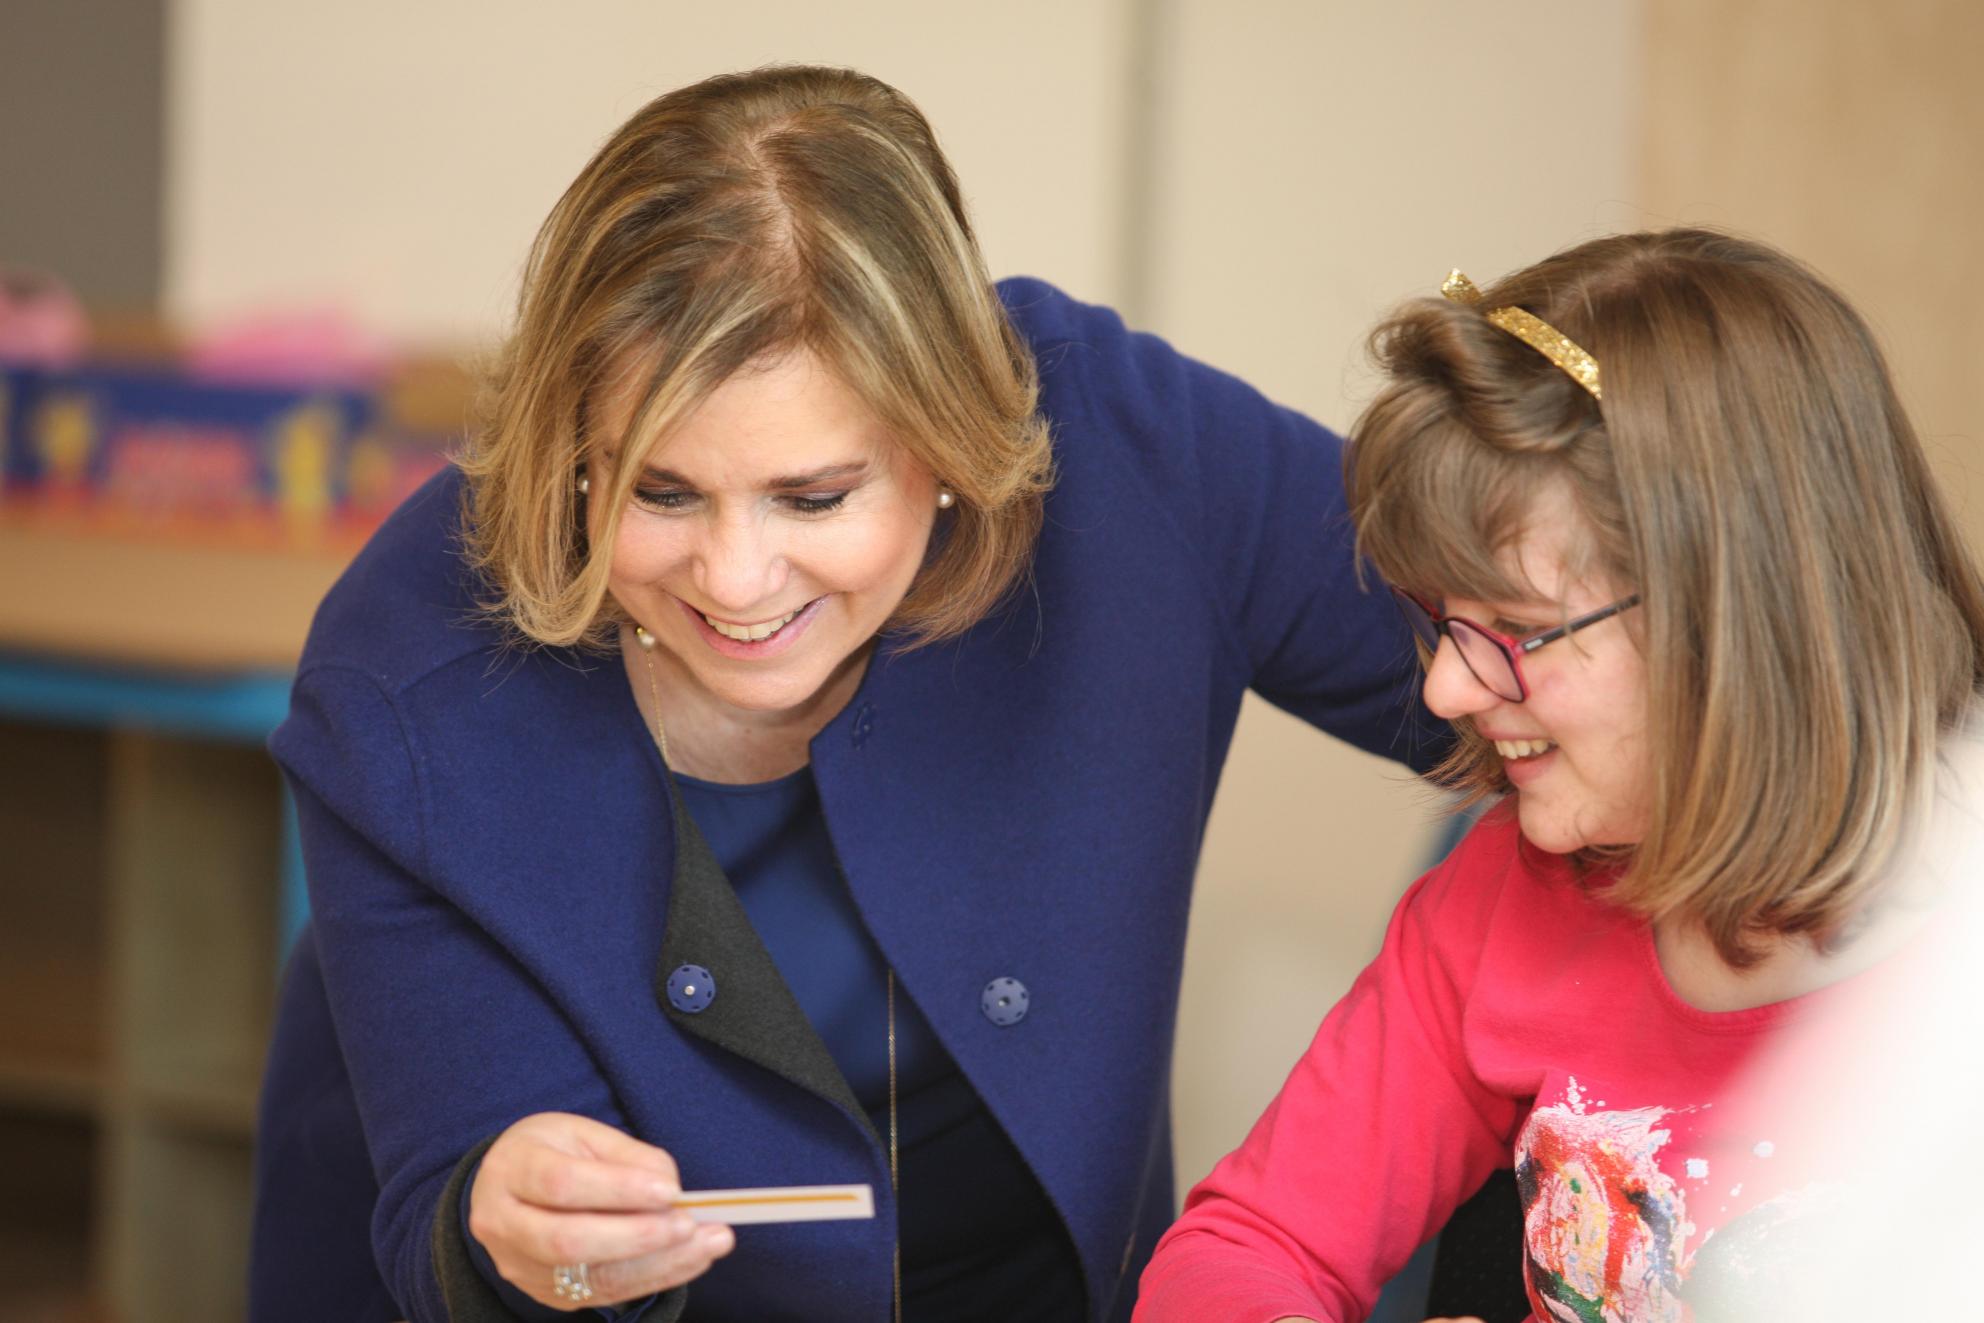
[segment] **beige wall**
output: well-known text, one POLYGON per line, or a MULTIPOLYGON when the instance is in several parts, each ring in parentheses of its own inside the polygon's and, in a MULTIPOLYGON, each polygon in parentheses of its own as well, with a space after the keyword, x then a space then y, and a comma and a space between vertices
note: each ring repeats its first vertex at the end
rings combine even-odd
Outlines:
POLYGON ((1647 29, 1644 195, 1663 223, 1709 223, 1755 234, 1810 261, 1868 316, 1888 349, 1903 395, 1941 477, 1958 504, 1973 541, 1984 535, 1984 464, 1976 386, 1984 354, 1984 254, 1972 229, 1984 207, 1984 81, 1977 68, 1984 51, 1984 8, 1970 0, 1904 0, 1875 6, 1848 0, 1750 0, 1735 6, 1710 0, 1659 0, 1647 29))
POLYGON ((783 60, 853 64, 894 82, 922 105, 958 167, 997 269, 1047 273, 1094 298, 1112 298, 1128 113, 1125 41, 1131 0, 1024 0, 976 8, 961 29, 945 7, 909 0, 837 4, 787 0, 721 5, 610 0, 558 6, 533 0, 355 0, 330 6, 260 0, 180 0, 171 12, 165 300, 175 317, 199 324, 273 303, 335 303, 391 335, 468 341, 493 335, 507 320, 530 237, 560 192, 612 129, 650 96, 714 72, 783 60))

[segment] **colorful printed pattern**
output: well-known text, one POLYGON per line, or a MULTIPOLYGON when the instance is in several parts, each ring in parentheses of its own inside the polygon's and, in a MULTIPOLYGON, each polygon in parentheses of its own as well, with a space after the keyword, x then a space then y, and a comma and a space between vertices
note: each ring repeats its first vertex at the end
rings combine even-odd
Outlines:
POLYGON ((1517 1180, 1524 1212, 1527 1284, 1532 1307, 1540 1319, 1579 1323, 1678 1323, 1687 1316, 1679 1298, 1682 1248, 1691 1232, 1680 1187, 1659 1167, 1657 1157, 1671 1133, 1658 1125, 1668 1113, 1657 1107, 1620 1111, 1588 1110, 1574 1080, 1566 1103, 1536 1109, 1528 1120, 1518 1144, 1517 1180))
POLYGON ((1845 1243, 1839 1219, 1848 1206, 1838 1186, 1791 1165, 1755 1128, 1711 1103, 1675 1108, 1652 1106, 1612 1110, 1569 1077, 1557 1103, 1534 1109, 1517 1141, 1516 1171, 1524 1221, 1526 1283, 1532 1311, 1546 1323, 1733 1323, 1761 1317, 1801 1317, 1797 1303, 1810 1295, 1823 1246, 1845 1243))

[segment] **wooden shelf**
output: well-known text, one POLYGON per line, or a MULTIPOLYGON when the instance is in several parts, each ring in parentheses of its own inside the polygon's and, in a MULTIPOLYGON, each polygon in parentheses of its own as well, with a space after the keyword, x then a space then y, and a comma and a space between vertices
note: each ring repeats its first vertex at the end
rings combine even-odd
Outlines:
POLYGON ((0 1018, 0 1107, 17 1104, 56 1114, 95 1115, 103 1096, 109 939, 102 920, 106 899, 105 790, 109 746, 103 736, 0 721, 0 833, 9 859, 0 870, 0 1004, 14 1012, 0 1018))
POLYGON ((316 606, 350 558, 350 548, 245 550, 222 546, 101 536, 10 515, 0 519, 0 646, 38 654, 193 672, 292 670, 316 606))
POLYGON ((90 1284, 88 1256, 78 1251, 75 1236, 67 1231, 0 1227, 0 1318, 12 1323, 116 1323, 116 1317, 90 1284))
POLYGON ((259 1080, 256 1075, 229 1079, 194 1080, 141 1085, 132 1090, 135 1108, 164 1128, 192 1135, 246 1142, 254 1137, 259 1080))
POLYGON ((113 1133, 111 1149, 116 1182, 108 1206, 108 1296, 135 1323, 225 1323, 245 1318, 249 1219, 252 1192, 252 1148, 240 1137, 185 1134, 148 1117, 113 1133))
POLYGON ((0 1107, 0 1170, 6 1170, 8 1199, 0 1211, 0 1318, 12 1323, 111 1323, 112 1316, 95 1282, 89 1208, 99 1175, 100 1130, 92 1118, 53 1118, 0 1107))
POLYGON ((278 772, 258 744, 178 732, 0 721, 0 994, 0 1168, 10 1197, 0 1209, 0 1318, 12 1323, 237 1323, 244 1315, 256 1100, 277 983, 282 805, 278 772))
MULTIPOLYGON (((23 1288, 16 1292, 0 1290, 0 1317, 12 1323, 118 1323, 117 1317, 96 1295, 85 1288, 69 1286, 41 1289, 23 1288)), ((12 1266, 6 1255, 0 1255, 0 1272, 12 1266)), ((45 1265, 49 1261, 37 1257, 30 1260, 45 1265)))
POLYGON ((0 509, 0 648, 5 667, 0 739, 0 1050, 0 1316, 8 1323, 236 1323, 244 1317, 255 1110, 283 943, 279 896, 284 856, 280 778, 259 743, 284 707, 282 696, 316 606, 347 560, 346 549, 267 551, 101 536, 0 509))
POLYGON ((39 1061, 18 1053, 8 1045, 0 1042, 0 1103, 9 1108, 59 1116, 95 1117, 103 1110, 106 1087, 100 1068, 92 1064, 75 1064, 56 1061, 39 1061))

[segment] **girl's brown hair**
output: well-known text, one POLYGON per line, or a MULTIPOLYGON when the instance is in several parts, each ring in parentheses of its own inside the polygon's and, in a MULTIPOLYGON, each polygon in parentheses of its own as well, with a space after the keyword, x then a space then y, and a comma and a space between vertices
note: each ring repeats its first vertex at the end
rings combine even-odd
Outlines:
POLYGON ((626 441, 636 455, 739 369, 800 348, 814 353, 873 410, 897 444, 957 495, 923 569, 889 624, 910 645, 955 636, 988 614, 1027 569, 1052 467, 1033 361, 1003 312, 975 243, 956 181, 925 118, 904 96, 877 80, 838 68, 778 67, 710 79, 652 100, 614 134, 570 186, 541 228, 524 275, 517 325, 488 379, 482 418, 460 463, 468 478, 467 551, 494 591, 491 609, 531 640, 554 645, 605 644, 616 621, 606 585, 612 537, 642 466, 597 464, 589 500, 606 503, 600 538, 589 546, 575 485, 583 466, 620 438, 586 438, 587 401, 631 366, 647 375, 626 441))
MULTIPOLYGON (((1646 657, 1651 823, 1606 895, 1641 914, 1698 919, 1731 965, 1751 964, 1765 935, 1834 936, 1875 887, 1931 788, 1938 747, 1984 685, 1984 589, 1943 502, 1869 328, 1839 295, 1803 265, 1760 243, 1699 229, 1607 237, 1568 250, 1495 283, 1475 306, 1428 298, 1408 304, 1373 333, 1373 352, 1389 381, 1355 426, 1345 465, 1359 544, 1388 581, 1430 595, 1521 601, 1535 590, 1513 580, 1508 558, 1540 493, 1567 488, 1583 520, 1572 573, 1598 575, 1644 599, 1627 619, 1646 657), (1532 312, 1597 358, 1602 374, 1602 403, 1535 349, 1486 320, 1486 311, 1511 305, 1532 312)), ((1482 796, 1509 788, 1495 750, 1462 722, 1462 740, 1443 774, 1482 796)))

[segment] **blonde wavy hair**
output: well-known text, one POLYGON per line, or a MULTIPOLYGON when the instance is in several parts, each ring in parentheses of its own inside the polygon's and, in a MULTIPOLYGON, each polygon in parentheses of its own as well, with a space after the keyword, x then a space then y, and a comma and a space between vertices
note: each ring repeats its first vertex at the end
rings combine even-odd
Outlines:
POLYGON ((634 445, 662 436, 737 370, 799 348, 814 352, 875 413, 897 445, 958 496, 933 537, 931 555, 887 626, 908 647, 959 635, 993 610, 1027 571, 1052 477, 1049 430, 1038 414, 1034 360, 1004 314, 976 245, 956 180, 921 112, 890 86, 848 69, 777 67, 713 78, 652 100, 611 136, 557 203, 538 234, 523 279, 516 327, 487 376, 480 419, 459 462, 467 477, 466 550, 492 590, 489 609, 527 638, 548 645, 605 646, 619 617, 607 591, 611 542, 642 466, 607 465, 589 495, 606 510, 597 545, 588 541, 576 480, 600 439, 585 436, 588 401, 634 363, 647 374, 629 432, 634 445))
MULTIPOLYGON (((1636 913, 1697 919, 1732 966, 1754 963, 1761 938, 1790 933, 1833 938, 1879 883, 1932 789, 1939 744, 1967 715, 1984 681, 1984 595, 1973 560, 1947 511, 1871 331, 1849 305, 1808 268, 1763 244, 1711 231, 1675 230, 1604 238, 1570 249, 1493 284, 1474 307, 1431 297, 1410 303, 1377 328, 1370 343, 1388 382, 1355 426, 1344 464, 1359 546, 1388 581, 1428 595, 1518 601, 1535 590, 1512 580, 1508 557, 1540 492, 1557 483, 1568 489, 1583 519, 1571 569, 1641 592, 1643 607, 1623 618, 1647 661, 1651 822, 1605 894, 1636 913), (1531 347, 1487 321, 1486 309, 1525 308, 1593 354, 1603 371, 1603 403, 1531 347)), ((1499 755, 1463 721, 1461 742, 1440 774, 1482 796, 1508 790, 1499 755)))

